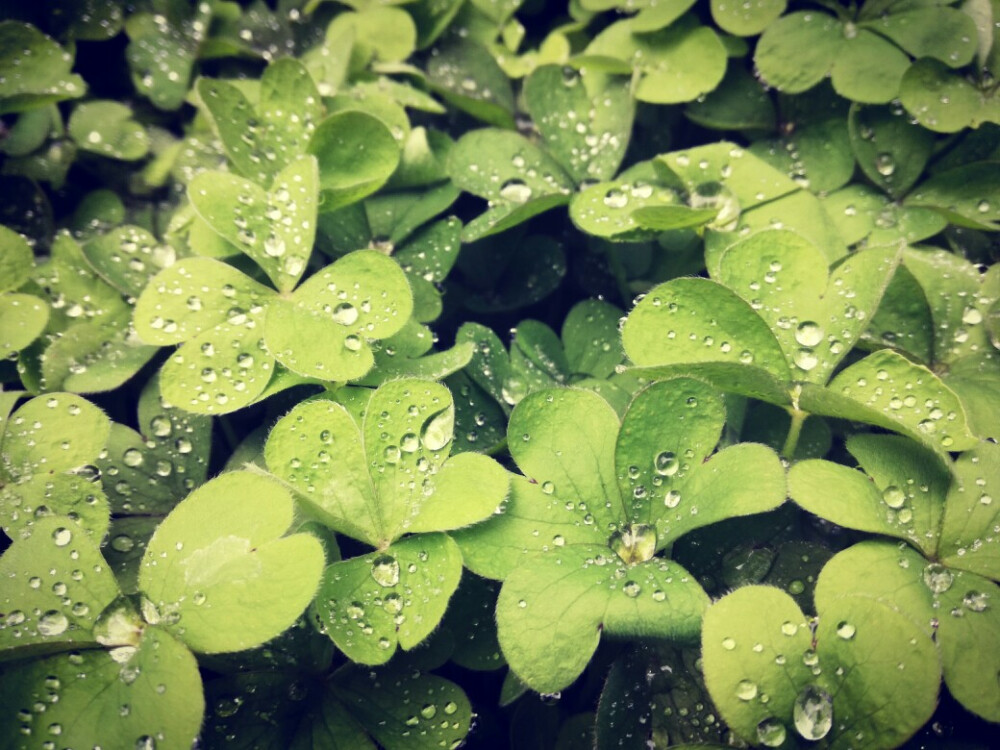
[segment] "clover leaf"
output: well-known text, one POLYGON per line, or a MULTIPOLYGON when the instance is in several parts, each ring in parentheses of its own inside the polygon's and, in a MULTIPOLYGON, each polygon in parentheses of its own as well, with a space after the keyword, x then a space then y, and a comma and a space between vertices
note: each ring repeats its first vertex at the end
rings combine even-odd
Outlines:
POLYGON ((454 408, 450 392, 444 386, 427 381, 409 379, 390 382, 375 390, 365 402, 360 420, 343 406, 328 400, 311 400, 296 407, 273 427, 263 453, 270 470, 298 491, 311 511, 330 527, 377 547, 374 554, 334 563, 327 568, 315 608, 330 637, 354 660, 372 664, 384 663, 394 652, 396 643, 409 650, 425 639, 443 615, 446 602, 458 585, 462 558, 453 541, 442 534, 424 533, 456 529, 488 518, 507 495, 509 481, 505 471, 491 458, 470 452, 449 456, 453 439, 454 408), (419 535, 399 541, 406 532, 419 535))
POLYGON ((514 99, 509 80, 487 49, 474 41, 455 38, 447 41, 433 50, 427 64, 427 80, 433 91, 441 95, 448 103, 482 121, 500 128, 508 128, 513 126, 514 99))
POLYGON ((317 744, 375 750, 374 741, 388 750, 431 750, 456 744, 466 735, 473 720, 469 699, 457 684, 438 676, 417 671, 396 673, 390 670, 363 669, 347 665, 336 670, 329 678, 319 679, 311 675, 270 673, 243 673, 209 683, 206 688, 211 699, 204 736, 210 748, 225 742, 226 737, 251 727, 257 742, 268 744, 287 743, 294 748, 306 748, 317 744))
POLYGON ((32 25, 12 20, 4 20, 0 26, 0 67, 6 72, 0 83, 0 114, 30 110, 54 102, 81 97, 86 92, 86 85, 81 76, 70 73, 74 58, 55 42, 32 25))
POLYGON ((74 109, 68 124, 68 131, 80 150, 120 160, 132 161, 143 158, 149 150, 149 137, 142 125, 132 119, 132 112, 130 108, 118 102, 112 101, 94 100, 81 104, 74 109))
POLYGON ((934 645, 919 626, 906 617, 872 599, 851 596, 817 600, 817 622, 810 622, 788 594, 770 587, 747 586, 724 597, 707 610, 702 636, 705 683, 723 719, 736 734, 753 744, 781 748, 825 739, 833 744, 864 741, 875 746, 895 747, 905 741, 930 717, 936 704, 940 672, 934 645))
POLYGON ((369 341, 389 337, 404 325, 412 310, 412 297, 404 274, 393 261, 373 251, 358 251, 342 258, 313 275, 286 299, 227 264, 207 258, 184 259, 155 277, 136 303, 135 329, 146 343, 165 345, 186 342, 164 365, 162 383, 165 397, 174 404, 199 413, 229 412, 254 401, 266 391, 276 359, 293 372, 307 377, 345 381, 363 376, 374 364, 369 341), (317 341, 330 342, 317 349, 317 341))
POLYGON ((751 443, 723 450, 706 462, 719 438, 726 413, 720 397, 707 385, 686 378, 648 386, 635 397, 622 420, 602 398, 585 390, 547 389, 524 397, 511 414, 509 445, 513 459, 531 480, 516 479, 502 513, 489 522, 455 534, 471 571, 504 581, 497 608, 500 643, 513 670, 534 689, 550 692, 567 686, 583 670, 597 646, 600 633, 690 639, 696 635, 707 598, 701 587, 681 566, 653 555, 689 530, 723 518, 765 511, 784 501, 784 472, 772 450, 751 443), (757 479, 752 488, 731 481, 739 466, 754 465, 757 479))
POLYGON ((12 414, 0 440, 0 479, 0 523, 5 533, 13 538, 28 533, 41 517, 51 514, 72 516, 76 525, 100 539, 108 527, 109 511, 107 499, 96 482, 97 473, 93 466, 106 444, 111 423, 102 411, 81 397, 66 393, 55 393, 31 399, 12 414))
POLYGON ((139 587, 152 604, 155 612, 150 618, 174 634, 194 650, 205 653, 242 650, 262 643, 286 630, 314 597, 323 565, 323 549, 316 538, 308 534, 285 535, 293 521, 294 504, 290 493, 271 478, 247 472, 232 472, 216 478, 193 492, 161 522, 146 548, 139 575, 139 587))
POLYGON ((906 433, 937 449, 963 449, 975 443, 957 396, 930 371, 891 351, 880 351, 847 367, 830 380, 835 367, 856 343, 878 305, 898 261, 896 250, 875 248, 853 254, 826 272, 823 254, 800 236, 779 230, 759 233, 731 246, 720 258, 717 278, 726 285, 703 279, 676 279, 654 288, 629 315, 622 332, 624 349, 634 363, 657 374, 695 374, 709 379, 719 387, 802 412, 855 419, 906 433), (795 281, 786 285, 783 274, 795 274, 795 281))
POLYGON ((49 315, 49 308, 36 296, 15 291, 30 279, 34 262, 31 249, 22 236, 0 224, 0 276, 3 280, 0 284, 0 328, 3 332, 0 342, 0 357, 7 357, 29 346, 44 331, 49 315))

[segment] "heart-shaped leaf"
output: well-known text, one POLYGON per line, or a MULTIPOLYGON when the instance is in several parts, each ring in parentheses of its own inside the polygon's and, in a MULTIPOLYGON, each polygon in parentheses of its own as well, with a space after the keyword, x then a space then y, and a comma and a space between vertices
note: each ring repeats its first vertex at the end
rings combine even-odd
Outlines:
POLYGON ((1000 509, 994 498, 1000 496, 1000 450, 996 443, 982 442, 958 458, 953 467, 956 479, 948 493, 939 549, 941 560, 951 566, 987 576, 1000 581, 1000 541, 993 530, 997 523, 1000 509))
POLYGON ((93 100, 82 104, 75 108, 68 124, 68 132, 80 149, 111 158, 129 161, 140 159, 149 151, 149 137, 142 125, 132 119, 132 110, 125 105, 114 101, 93 100))
POLYGON ((83 246, 83 252, 87 260, 106 281, 124 294, 138 297, 153 276, 176 261, 177 253, 171 246, 160 244, 152 234, 141 227, 127 225, 117 227, 108 233, 94 238, 83 246))
POLYGON ((337 260, 308 279, 292 296, 291 302, 270 305, 264 328, 264 336, 269 351, 290 370, 306 376, 342 381, 359 378, 371 369, 373 359, 369 341, 390 338, 401 329, 412 313, 413 299, 405 274, 394 261, 375 251, 357 251, 337 260), (314 344, 318 341, 330 342, 317 351, 314 344))
POLYGON ((294 288, 305 269, 312 252, 315 235, 319 175, 315 159, 307 156, 293 161, 276 175, 270 189, 266 191, 253 182, 227 173, 205 172, 194 178, 188 188, 188 195, 200 217, 222 237, 243 251, 263 269, 279 291, 286 292, 294 288))
POLYGON ((129 40, 126 55, 134 84, 139 92, 146 96, 160 109, 175 110, 182 105, 187 95, 191 73, 199 48, 205 37, 211 21, 213 9, 211 5, 198 4, 190 7, 171 5, 169 13, 138 12, 130 15, 124 24, 129 40))
POLYGON ((838 554, 826 564, 817 587, 817 597, 824 602, 840 597, 870 597, 905 614, 928 632, 933 632, 941 656, 944 679, 951 693, 966 707, 990 721, 996 721, 1000 713, 1000 693, 984 687, 983 675, 1000 671, 1000 614, 993 604, 1000 595, 1000 588, 993 582, 969 572, 947 568, 939 563, 929 562, 913 549, 873 540, 858 544, 838 554))
POLYGON ((920 177, 932 152, 933 136, 926 130, 914 125, 899 112, 884 107, 860 107, 856 105, 852 108, 848 122, 852 149, 859 165, 867 177, 895 198, 905 194, 920 177))
POLYGON ((284 537, 293 519, 294 503, 289 493, 271 478, 247 472, 232 472, 221 476, 197 489, 176 507, 158 527, 144 554, 139 580, 140 587, 155 606, 160 623, 197 652, 211 653, 240 650, 261 644, 288 628, 314 597, 322 570, 323 550, 317 539, 305 533, 284 537))
POLYGON ((638 100, 659 104, 672 104, 691 101, 715 88, 721 81, 726 69, 726 54, 724 46, 715 31, 698 23, 690 14, 666 27, 647 33, 637 33, 631 21, 620 21, 608 27, 594 38, 586 50, 587 54, 608 56, 628 62, 641 74, 634 95, 638 100))
POLYGON ((0 358, 7 358, 24 349, 39 337, 44 330, 49 317, 49 307, 37 297, 25 294, 7 293, 0 296, 0 329, 3 333, 0 339, 0 358))
POLYGON ((405 650, 412 649, 427 638, 440 622, 452 594, 457 588, 462 568, 461 554, 456 544, 444 534, 428 534, 408 538, 364 556, 333 563, 324 573, 313 611, 339 649, 354 661, 366 664, 382 664, 390 659, 398 645, 405 650))
POLYGON ((933 642, 910 619, 875 601, 861 597, 842 597, 817 603, 819 615, 815 631, 789 595, 770 587, 748 586, 723 597, 707 611, 702 636, 705 682, 720 713, 733 731, 751 743, 775 747, 825 739, 835 746, 855 742, 858 734, 874 746, 898 746, 933 714, 941 674, 933 642))
POLYGON ((453 436, 454 408, 449 390, 437 383, 411 379, 390 382, 373 391, 360 424, 341 405, 321 400, 305 402, 284 417, 271 432, 264 452, 270 469, 302 493, 333 528, 374 545, 386 545, 408 531, 418 532, 454 529, 487 518, 506 497, 509 477, 494 460, 474 454, 461 454, 449 458, 453 436))
POLYGON ((11 747, 23 745, 25 737, 55 737, 68 746, 94 746, 184 748, 195 742, 202 720, 204 705, 200 674, 194 656, 170 634, 157 627, 146 627, 135 646, 124 646, 111 650, 91 649, 52 656, 6 671, 0 680, 0 742, 11 747))
POLYGON ((16 74, 6 75, 0 85, 0 114, 24 111, 53 102, 80 97, 86 92, 86 85, 81 77, 71 73, 73 57, 61 48, 57 43, 30 24, 5 19, 0 25, 0 68, 9 71, 16 70, 16 74))
POLYGON ((532 557, 506 578, 497 603, 497 619, 500 644, 512 670, 528 685, 541 692, 555 692, 568 686, 585 668, 598 645, 602 630, 610 635, 655 637, 686 641, 696 638, 708 598, 698 583, 678 564, 658 558, 628 566, 605 546, 575 545, 532 557))
POLYGON ((616 173, 629 143, 635 106, 630 93, 629 81, 626 77, 612 75, 584 66, 579 69, 546 64, 536 69, 524 82, 524 95, 527 108, 547 147, 577 183, 587 180, 608 180, 616 173))
POLYGON ((427 66, 427 78, 433 89, 452 105, 489 124, 503 128, 513 128, 514 99, 509 79, 486 48, 476 42, 458 37, 432 51, 427 66))
POLYGON ((30 655, 96 644, 92 630, 100 614, 119 594, 118 585, 98 550, 95 540, 76 526, 67 516, 51 516, 37 519, 31 527, 30 535, 17 539, 0 558, 0 611, 0 660, 17 659, 30 655))

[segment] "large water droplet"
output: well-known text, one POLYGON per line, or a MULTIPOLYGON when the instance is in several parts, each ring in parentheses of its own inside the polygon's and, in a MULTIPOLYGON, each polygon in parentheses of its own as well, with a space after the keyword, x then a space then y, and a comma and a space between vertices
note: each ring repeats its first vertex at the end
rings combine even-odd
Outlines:
POLYGON ((386 587, 391 587, 398 584, 400 576, 400 567, 398 561, 390 555, 378 555, 372 562, 371 574, 373 579, 381 586, 386 587))
POLYGON ((57 636, 63 634, 67 629, 69 625, 68 619, 63 613, 56 610, 51 610, 44 613, 39 619, 37 625, 38 632, 42 635, 48 637, 57 636))
POLYGON ((679 462, 674 453, 668 451, 664 451, 657 454, 654 459, 654 469, 659 476, 672 476, 676 474, 680 467, 679 462))
POLYGON ((512 179, 505 182, 501 187, 499 193, 502 198, 513 203, 525 203, 532 197, 532 188, 519 179, 512 179))
POLYGON ((333 310, 332 317, 336 323, 347 326, 352 325, 357 321, 359 314, 357 309, 354 305, 345 302, 340 304, 333 310))
POLYGON ((823 332, 820 326, 814 322, 810 321, 805 321, 799 324, 795 332, 795 339, 801 346, 808 347, 813 347, 821 343, 823 336, 823 332))
POLYGON ((758 685, 752 681, 744 679, 737 684, 735 696, 742 701, 749 701, 755 698, 758 693, 758 685))
POLYGON ((786 738, 786 730, 783 724, 773 717, 769 717, 761 721, 757 726, 756 730, 758 742, 763 745, 769 747, 778 747, 783 744, 786 738))
POLYGON ((818 686, 808 685, 798 694, 793 707, 793 719, 796 731, 806 740, 815 741, 821 739, 827 735, 832 727, 833 721, 833 703, 830 694, 818 686))
POLYGON ((926 566, 923 572, 923 579, 925 584, 933 593, 938 594, 946 592, 952 585, 954 578, 953 573, 947 568, 939 563, 931 563, 926 566))

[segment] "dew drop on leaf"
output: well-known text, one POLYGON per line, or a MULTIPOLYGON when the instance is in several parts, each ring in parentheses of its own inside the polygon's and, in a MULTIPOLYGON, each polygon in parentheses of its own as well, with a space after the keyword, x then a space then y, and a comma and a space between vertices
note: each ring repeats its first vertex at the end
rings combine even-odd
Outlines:
POLYGON ((819 325, 811 321, 803 321, 798 326, 795 332, 795 339, 802 347, 814 347, 821 343, 823 335, 823 331, 819 325))
POLYGON ((745 701, 749 701, 755 698, 758 693, 758 685, 752 681, 744 679, 737 684, 736 691, 736 697, 740 700, 745 701))
POLYGON ((783 724, 773 717, 770 717, 763 720, 758 724, 756 729, 757 739, 759 743, 767 747, 778 747, 782 745, 786 738, 786 730, 783 724))
POLYGON ((902 507, 905 502, 906 497, 904 492, 896 486, 891 485, 886 487, 882 494, 883 499, 888 506, 893 509, 898 509, 902 507))
POLYGON ((519 179, 510 179, 501 186, 499 193, 503 199, 513 203, 521 204, 527 202, 532 196, 532 188, 519 179))
POLYGON ((935 594, 940 594, 949 590, 954 580, 954 575, 949 569, 939 563, 930 563, 924 568, 923 575, 923 579, 926 586, 935 594))
POLYGON ((47 637, 57 636, 63 634, 67 629, 69 625, 68 618, 62 613, 56 610, 50 610, 41 615, 37 624, 37 629, 40 634, 47 637))
POLYGON ((671 452, 667 451, 663 451, 656 455, 654 462, 654 468, 657 474, 661 476, 672 476, 676 474, 679 469, 679 463, 675 455, 671 452))
POLYGON ((856 633, 856 626, 849 622, 843 621, 838 624, 836 631, 837 635, 842 639, 847 640, 853 639, 856 633))
POLYGON ((393 557, 389 555, 379 555, 372 561, 371 576, 380 586, 387 587, 395 586, 399 582, 400 574, 400 567, 398 561, 393 557))
POLYGON ((793 707, 793 719, 796 731, 805 739, 812 741, 820 740, 828 734, 833 725, 833 704, 830 694, 818 686, 808 685, 798 694, 793 707))

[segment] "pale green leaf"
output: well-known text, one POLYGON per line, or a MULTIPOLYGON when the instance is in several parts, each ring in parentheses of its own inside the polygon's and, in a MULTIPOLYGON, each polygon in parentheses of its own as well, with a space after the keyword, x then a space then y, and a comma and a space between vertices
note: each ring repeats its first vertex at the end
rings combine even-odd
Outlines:
POLYGON ((924 127, 939 133, 952 133, 978 123, 982 115, 983 102, 979 91, 961 76, 956 76, 942 63, 931 58, 918 61, 909 67, 903 77, 899 91, 899 99, 913 117, 924 127))
POLYGON ((364 556, 333 563, 324 573, 313 611, 339 649, 354 661, 366 664, 383 664, 392 656, 397 646, 410 651, 425 639, 437 626, 444 614, 449 599, 457 588, 462 568, 461 554, 456 544, 445 534, 430 534, 409 538, 364 556))
POLYGON ((597 647, 602 630, 609 635, 663 638, 685 642, 697 637, 708 598, 695 579, 676 563, 656 558, 628 567, 605 547, 576 545, 536 556, 507 576, 497 603, 498 639, 512 670, 533 689, 548 693, 566 688, 584 670, 597 647))
POLYGON ((49 37, 30 24, 5 19, 0 25, 0 68, 8 72, 0 86, 0 114, 25 111, 53 102, 80 97, 86 90, 86 84, 80 76, 71 73, 74 58, 49 37))
POLYGON ((956 480, 948 494, 939 550, 941 560, 954 567, 971 571, 1000 581, 1000 540, 994 531, 1000 512, 1000 450, 996 443, 982 442, 958 458, 954 465, 956 480))
POLYGON ((9 747, 24 747, 25 736, 37 738, 55 736, 66 747, 155 747, 165 750, 185 750, 196 740, 205 710, 201 679, 194 656, 172 636, 158 627, 146 627, 136 646, 123 646, 114 650, 91 649, 52 656, 4 673, 0 682, 0 743, 9 747))
POLYGON ((312 252, 316 229, 317 193, 318 178, 316 160, 310 157, 302 157, 292 162, 276 175, 268 191, 252 182, 226 173, 204 171, 188 185, 188 196, 200 217, 222 237, 243 251, 263 269, 279 291, 286 292, 294 288, 305 269, 312 252))
POLYGON ((585 51, 590 55, 604 55, 630 62, 641 75, 635 89, 635 96, 638 100, 659 104, 672 104, 690 101, 711 91, 721 82, 726 69, 727 59, 725 49, 716 32, 709 27, 699 25, 693 16, 686 16, 665 28, 642 34, 634 33, 630 21, 620 21, 610 26, 595 37, 585 51))
POLYGON ((210 653, 240 650, 261 644, 288 628, 314 597, 323 566, 323 550, 317 539, 306 533, 283 537, 292 523, 294 507, 291 495, 279 484, 263 475, 231 471, 206 484, 184 499, 159 526, 146 550, 140 571, 139 586, 155 607, 160 621, 195 651, 210 653))
POLYGON ((119 594, 118 585, 98 550, 96 541, 66 517, 54 516, 36 519, 28 536, 17 539, 4 553, 0 560, 0 660, 72 648, 76 645, 95 644, 92 629, 100 614, 119 594))
POLYGON ((978 162, 953 169, 935 175, 920 185, 907 199, 907 205, 932 208, 940 212, 953 224, 990 231, 1000 229, 1000 179, 997 175, 997 164, 993 162, 978 162))
POLYGON ((210 258, 186 258, 167 268, 154 277, 136 303, 133 321, 138 336, 144 343, 163 346, 180 343, 190 339, 232 319, 235 324, 273 295, 273 291, 229 265, 210 258))
POLYGON ((614 458, 619 425, 618 417, 606 401, 590 391, 570 389, 550 389, 530 394, 519 402, 512 414, 508 428, 510 453, 524 474, 546 488, 551 485, 551 493, 564 502, 582 503, 598 527, 605 529, 622 521, 624 510, 617 486, 614 458))
POLYGON ((711 5, 712 16, 715 21, 724 31, 739 36, 753 36, 759 34, 775 21, 784 11, 787 5, 787 0, 757 0, 747 3, 733 3, 722 0, 712 0, 711 5))
POLYGON ((840 118, 804 124, 779 139, 757 141, 750 146, 750 151, 768 163, 792 177, 803 186, 816 193, 826 193, 842 187, 851 180, 855 167, 846 125, 840 118))
POLYGON ((411 533, 457 529, 469 526, 488 518, 505 500, 509 490, 510 476, 494 459, 478 453, 463 453, 450 457, 427 486, 433 490, 420 506, 420 511, 408 528, 411 533))
POLYGON ((875 104, 888 103, 899 95, 901 84, 910 62, 909 58, 896 47, 881 37, 865 29, 860 29, 853 38, 847 38, 846 33, 839 29, 845 36, 832 65, 831 79, 834 90, 840 95, 853 101, 875 104))
POLYGON ((785 93, 800 93, 813 87, 827 75, 840 54, 844 39, 842 25, 831 16, 815 11, 799 11, 784 16, 768 26, 758 42, 753 60, 765 81, 785 93))
POLYGON ((913 124, 899 112, 883 107, 862 107, 855 105, 851 110, 848 122, 850 130, 851 147, 859 165, 867 177, 893 197, 900 196, 906 193, 920 177, 932 152, 934 138, 928 131, 913 124))
POLYGON ((579 69, 546 64, 538 68, 525 80, 523 88, 526 106, 548 149, 562 163, 577 184, 586 180, 608 180, 617 172, 630 140, 635 106, 631 96, 628 77, 607 74, 585 66, 579 69))
POLYGON ((638 180, 634 182, 619 180, 590 185, 574 195, 570 204, 570 216, 576 226, 587 234, 619 241, 635 241, 654 238, 662 231, 702 226, 715 218, 718 213, 717 209, 693 209, 685 204, 676 190, 638 180))
POLYGON ((819 609, 819 622, 814 636, 801 610, 787 594, 769 587, 753 586, 741 588, 718 601, 706 614, 702 638, 705 680, 711 696, 730 729, 751 743, 776 746, 826 738, 834 747, 853 744, 858 731, 874 746, 897 747, 928 719, 936 706, 940 672, 933 642, 911 620, 874 601, 860 597, 844 597, 828 601, 819 609))
POLYGON ((101 539, 107 530, 110 512, 107 499, 101 489, 94 466, 89 465, 78 468, 78 473, 37 474, 17 483, 8 483, 0 487, 0 526, 8 536, 15 538, 29 533, 39 518, 49 514, 72 517, 75 524, 92 535, 95 540, 101 539))
POLYGON ((30 279, 34 262, 34 257, 31 247, 22 235, 6 226, 0 225, 0 292, 15 290, 30 279))
POLYGON ((46 350, 41 369, 41 385, 48 390, 63 390, 80 393, 93 393, 113 390, 134 376, 157 352, 157 347, 144 345, 134 333, 128 321, 128 314, 124 313, 102 322, 83 322, 72 325, 61 333, 46 350))
POLYGON ((969 15, 956 8, 929 5, 886 14, 874 20, 862 24, 888 38, 914 58, 933 58, 953 68, 960 68, 970 63, 975 55, 978 37, 975 23, 969 15))
POLYGON ((92 100, 80 105, 74 109, 68 124, 68 132, 81 150, 119 160, 132 161, 140 159, 148 153, 150 145, 149 137, 142 125, 132 119, 132 110, 127 106, 119 102, 107 100, 92 100))
POLYGON ((212 16, 212 5, 200 3, 183 9, 179 17, 172 13, 167 16, 157 13, 133 13, 124 24, 130 42, 125 52, 134 85, 139 92, 148 97, 159 109, 176 110, 183 104, 188 91, 191 72, 201 43, 205 38, 212 16))
POLYGON ((171 246, 160 244, 152 234, 141 227, 127 225, 116 228, 106 234, 94 238, 83 246, 83 252, 88 261, 105 280, 124 294, 138 297, 154 275, 175 262, 177 253, 171 246))
POLYGON ((49 317, 49 307, 37 297, 27 294, 10 293, 0 296, 0 336, 0 357, 5 359, 29 346, 44 330, 49 317))
POLYGON ((397 167, 400 156, 400 147, 389 128, 378 118, 360 111, 344 111, 330 116, 323 120, 316 129, 309 144, 308 151, 316 156, 319 167, 319 182, 322 212, 327 212, 356 202, 378 190, 386 183, 397 167))
POLYGON ((618 327, 623 312, 612 304, 598 300, 584 300, 573 306, 566 315, 561 332, 569 372, 573 374, 585 374, 600 378, 608 378, 624 359, 618 327))

